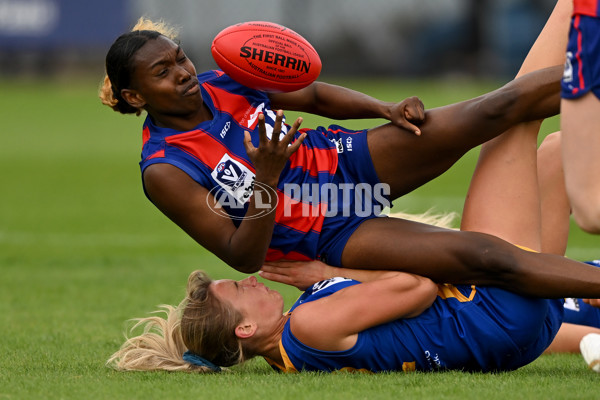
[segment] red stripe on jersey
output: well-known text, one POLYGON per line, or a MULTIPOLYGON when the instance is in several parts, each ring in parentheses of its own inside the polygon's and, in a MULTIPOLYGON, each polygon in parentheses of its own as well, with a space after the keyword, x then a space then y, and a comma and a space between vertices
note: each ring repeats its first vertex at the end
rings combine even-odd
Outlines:
POLYGON ((254 167, 245 160, 239 157, 229 150, 221 143, 208 134, 201 130, 196 130, 170 136, 165 138, 166 142, 183 150, 200 160, 211 168, 215 168, 226 152, 234 159, 242 163, 249 169, 254 172, 254 167))
POLYGON ((257 109, 250 104, 243 96, 231 93, 225 90, 213 86, 209 83, 202 85, 211 95, 217 109, 223 112, 230 114, 233 118, 242 127, 251 131, 255 128, 258 122, 257 113, 257 109))
POLYGON ((266 255, 266 261, 275 261, 283 259, 289 260, 302 261, 310 261, 313 259, 309 257, 300 253, 294 252, 284 253, 279 250, 269 248, 266 255))
POLYGON ((146 158, 146 160, 152 159, 155 158, 164 158, 165 156, 165 152, 164 150, 160 150, 158 151, 146 158))
POLYGON ((318 205, 307 204, 295 199, 278 190, 278 205, 275 211, 275 221, 279 224, 304 233, 311 231, 320 232, 322 228, 324 217, 327 207, 327 203, 321 203, 318 205), (321 212, 321 206, 325 211, 321 212))
POLYGON ((582 33, 580 29, 579 30, 580 24, 580 16, 575 16, 573 23, 574 28, 577 32, 577 51, 576 56, 578 68, 579 89, 583 89, 585 87, 585 83, 582 68, 583 70, 583 64, 581 59, 582 45, 582 33))
POLYGON ((150 131, 148 127, 147 126, 143 128, 142 138, 143 142, 143 146, 150 138, 150 131))
POLYGON ((599 7, 598 0, 573 0, 573 15, 579 15, 598 16, 599 7))
POLYGON ((342 129, 328 129, 328 131, 333 133, 336 134, 341 132, 347 134, 357 134, 363 132, 361 131, 349 131, 342 129))
POLYGON ((289 160, 291 169, 300 168, 304 171, 308 171, 311 176, 316 176, 321 172, 326 172, 330 174, 334 174, 337 168, 338 159, 337 154, 337 150, 333 148, 324 148, 326 149, 314 148, 311 149, 302 144, 295 153, 292 154, 289 160))

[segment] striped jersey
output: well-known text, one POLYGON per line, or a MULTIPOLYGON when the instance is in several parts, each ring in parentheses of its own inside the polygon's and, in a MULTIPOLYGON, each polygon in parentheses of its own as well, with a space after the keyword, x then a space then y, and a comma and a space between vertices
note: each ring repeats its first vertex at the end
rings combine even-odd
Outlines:
MULTIPOLYGON (((148 166, 158 163, 168 163, 182 170, 213 194, 207 199, 238 227, 245 215, 253 192, 255 169, 247 155, 243 142, 245 131, 250 131, 254 147, 259 147, 258 116, 262 112, 265 117, 267 135, 270 139, 276 115, 265 92, 250 89, 237 83, 221 71, 215 70, 198 75, 203 100, 212 113, 213 119, 199 124, 195 129, 185 132, 157 126, 147 117, 143 126, 143 143, 140 166, 142 174, 148 166)), ((328 138, 329 130, 321 127, 314 130, 302 129, 295 137, 306 131, 307 136, 300 147, 290 158, 281 173, 277 193, 278 199, 273 236, 267 255, 267 261, 283 258, 304 260, 317 258, 318 240, 324 220, 320 205, 290 196, 283 189, 284 183, 296 184, 300 187, 319 187, 332 181, 338 165, 336 145, 328 138)), ((282 136, 289 130, 289 124, 282 127, 282 136)))
POLYGON ((600 16, 600 0, 573 0, 573 15, 585 15, 589 16, 596 17, 600 16))

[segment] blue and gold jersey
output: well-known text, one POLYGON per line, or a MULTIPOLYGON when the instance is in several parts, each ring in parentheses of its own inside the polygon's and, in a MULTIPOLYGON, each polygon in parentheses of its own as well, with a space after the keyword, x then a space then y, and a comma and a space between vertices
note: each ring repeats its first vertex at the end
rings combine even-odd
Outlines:
MULTIPOLYGON (((393 371, 415 371, 454 370, 477 371, 512 370, 532 362, 543 352, 552 341, 562 322, 563 307, 561 300, 532 299, 499 289, 470 286, 439 285, 438 297, 431 307, 417 317, 397 320, 371 328, 359 333, 357 343, 350 349, 343 351, 323 351, 304 345, 292 333, 289 320, 285 326, 279 346, 286 365, 277 367, 287 372, 304 371, 317 371, 356 370, 370 372, 393 371)), ((335 278, 315 284, 305 292, 291 308, 292 318, 294 309, 306 302, 314 301, 360 282, 342 278, 335 278)))

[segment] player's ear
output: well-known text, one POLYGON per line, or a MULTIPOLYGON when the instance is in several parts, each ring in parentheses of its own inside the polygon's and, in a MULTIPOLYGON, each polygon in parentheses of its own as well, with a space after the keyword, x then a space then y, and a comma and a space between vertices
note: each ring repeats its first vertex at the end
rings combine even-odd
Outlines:
POLYGON ((235 329, 235 333, 237 337, 242 339, 246 339, 251 337, 256 333, 257 327, 256 323, 247 321, 242 321, 235 329))
POLYGON ((130 89, 125 89, 121 90, 121 95, 124 100, 133 107, 139 109, 143 108, 146 104, 145 100, 144 99, 137 91, 130 89))

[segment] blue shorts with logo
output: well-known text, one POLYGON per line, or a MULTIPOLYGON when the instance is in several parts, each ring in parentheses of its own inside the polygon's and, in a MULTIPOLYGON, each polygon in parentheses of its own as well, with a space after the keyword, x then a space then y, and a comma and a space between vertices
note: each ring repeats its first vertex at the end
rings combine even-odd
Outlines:
POLYGON ((583 15, 575 15, 572 19, 567 50, 567 55, 563 77, 561 83, 561 96, 565 99, 574 99, 582 96, 591 91, 600 99, 600 19, 594 17, 583 15))
MULTIPOLYGON (((574 324, 600 328, 600 308, 595 307, 583 302, 582 299, 574 298, 566 298, 564 305, 564 322, 574 324)), ((595 260, 586 262, 588 264, 598 267, 600 267, 600 260, 595 260)))
POLYGON ((327 130, 321 128, 323 133, 335 144, 338 150, 338 167, 331 186, 332 191, 336 190, 337 199, 332 199, 320 235, 318 247, 318 255, 319 259, 331 265, 341 266, 342 253, 347 242, 356 229, 366 220, 383 216, 381 212, 386 207, 390 207, 391 203, 389 199, 389 186, 380 182, 375 170, 368 147, 367 140, 368 130, 355 131, 346 129, 336 125, 330 125, 327 130))

